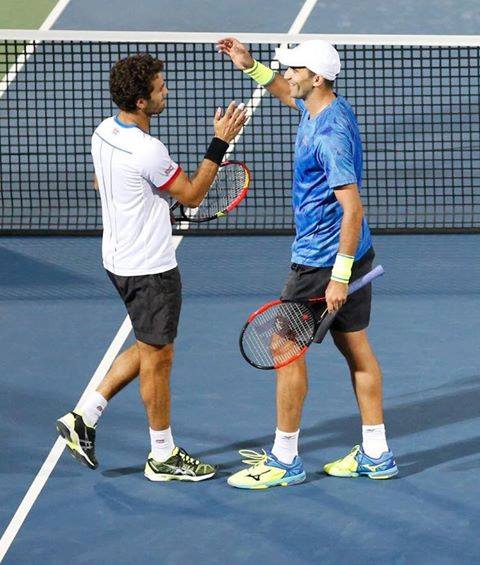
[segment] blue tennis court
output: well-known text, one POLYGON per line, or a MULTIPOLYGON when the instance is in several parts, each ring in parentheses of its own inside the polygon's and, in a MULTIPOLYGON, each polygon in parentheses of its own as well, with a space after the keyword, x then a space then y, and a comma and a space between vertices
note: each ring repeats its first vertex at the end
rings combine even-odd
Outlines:
MULTIPOLYGON (((401 473, 390 481, 330 478, 322 472, 324 463, 341 456, 360 440, 360 421, 346 366, 330 339, 308 351, 310 388, 302 422, 300 448, 308 474, 304 485, 251 492, 229 488, 226 478, 241 467, 239 449, 269 448, 275 427, 275 374, 252 369, 240 356, 237 336, 249 313, 268 300, 278 298, 289 269, 292 235, 185 235, 177 247, 184 299, 172 375, 172 426, 177 444, 219 466, 217 477, 203 483, 150 483, 142 474, 149 447, 148 426, 136 382, 112 400, 98 429, 97 452, 100 466, 95 472, 80 466, 56 444, 55 420, 76 404, 90 382, 108 368, 109 354, 133 342, 125 310, 101 265, 100 236, 3 236, 0 230, 0 295, 2 359, 0 491, 0 554, 6 563, 166 563, 321 563, 399 563, 471 564, 479 562, 480 376, 477 359, 480 328, 480 235, 474 232, 375 236, 376 264, 382 264, 387 274, 374 283, 373 313, 369 334, 384 373, 384 402, 387 432, 401 473)), ((327 9, 324 3, 296 1, 203 3, 202 9, 190 1, 141 1, 142 8, 133 13, 123 0, 100 5, 92 0, 70 0, 51 29, 81 30, 286 33, 307 3, 312 8, 300 31, 306 33, 476 34, 480 21, 473 2, 466 2, 460 19, 452 17, 450 3, 403 2, 403 10, 364 3, 361 10, 345 0, 327 9)), ((404 113, 405 122, 386 123, 384 134, 410 131, 389 159, 405 162, 404 177, 388 177, 388 166, 382 170, 390 184, 371 199, 372 220, 381 228, 421 222, 431 230, 448 223, 458 231, 478 231, 480 215, 478 109, 478 77, 470 77, 470 90, 457 93, 469 103, 463 115, 456 104, 446 120, 432 118, 429 142, 418 157, 405 158, 419 134, 419 113, 404 113), (393 197, 400 181, 418 185, 419 163, 428 179, 449 184, 441 194, 428 184, 421 196, 393 197), (446 126, 450 135, 443 154, 427 155, 446 126), (458 157, 468 159, 463 186, 458 157), (448 174, 439 169, 442 159, 448 160, 448 174)), ((45 120, 54 106, 46 90, 35 108, 20 96, 20 106, 5 106, 6 97, 22 91, 30 72, 27 64, 0 93, 0 119, 7 114, 18 147, 33 144, 27 161, 2 160, 2 194, 18 185, 14 200, 1 200, 10 226, 17 226, 31 203, 30 227, 61 225, 66 232, 80 211, 85 230, 98 228, 99 203, 94 194, 74 202, 77 212, 67 213, 69 168, 56 178, 47 165, 54 138, 76 156, 75 183, 91 173, 89 157, 77 139, 91 135, 90 121, 68 139, 68 124, 57 117, 43 134, 40 153, 33 136, 21 138, 37 109, 45 120), (22 183, 21 166, 43 187, 64 189, 62 197, 50 201, 22 183)), ((252 163, 258 184, 255 205, 268 209, 267 225, 288 225, 292 218, 285 190, 267 192, 274 179, 275 150, 255 155, 256 132, 251 129, 237 147, 238 156, 252 163)), ((206 129, 209 109, 201 105, 187 112, 181 104, 186 77, 171 79, 179 92, 172 94, 170 144, 178 149, 179 160, 197 161, 196 152, 182 146, 181 133, 197 122, 206 129)), ((262 125, 261 137, 293 144, 294 127, 266 96, 254 114, 262 125)), ((233 231, 238 227, 262 231, 247 203, 226 225, 233 231)), ((232 73, 224 79, 236 98, 250 97, 253 90, 232 73)), ((380 170, 381 136, 369 144, 371 171, 380 170)), ((82 94, 82 111, 100 115, 105 103, 82 94)), ((74 65, 64 115, 75 119, 74 65)), ((362 105, 365 130, 372 128, 387 105, 387 100, 376 118, 362 105)), ((443 90, 430 112, 436 116, 448 108, 443 90)), ((282 183, 288 183, 291 161, 282 156, 282 183)), ((469 59, 472 68, 478 65, 478 48, 469 59)), ((368 90, 366 74, 356 86, 368 90)), ((181 60, 187 72, 191 63, 187 55, 181 60)), ((37 77, 50 73, 47 63, 37 77)), ((160 122, 168 125, 168 111, 160 122)))
MULTIPOLYGON (((184 561, 243 563, 264 553, 275 562, 358 562, 358 556, 373 561, 416 562, 420 552, 428 552, 432 563, 473 563, 478 552, 478 407, 480 391, 476 363, 479 288, 455 276, 467 258, 477 254, 478 236, 377 236, 376 254, 387 273, 375 286, 374 314, 370 334, 384 368, 386 421, 401 471, 398 479, 380 483, 365 479, 344 480, 327 477, 321 472, 324 462, 346 451, 357 439, 359 421, 344 364, 330 342, 309 351, 311 382, 300 443, 309 474, 305 486, 257 492, 241 492, 226 486, 226 476, 240 465, 236 449, 269 445, 274 417, 274 376, 249 367, 239 356, 236 338, 248 312, 269 298, 277 296, 289 259, 289 237, 216 238, 214 248, 209 237, 185 239, 179 247, 185 299, 173 373, 173 425, 179 442, 222 466, 217 479, 199 485, 150 483, 143 478, 144 459, 148 446, 145 418, 135 383, 110 403, 98 436, 99 469, 94 472, 80 467, 64 453, 11 548, 5 562, 88 562, 99 558, 122 563, 145 562, 160 554, 164 563, 184 561), (240 258, 234 264, 227 258, 231 253, 240 258), (198 270, 199 259, 210 268, 198 270), (253 281, 249 273, 256 270, 260 276, 253 281), (448 271, 438 256, 448 259, 448 271), (428 278, 422 275, 427 260, 428 278)), ((79 397, 125 314, 98 262, 99 242, 97 238, 2 239, 2 252, 12 269, 2 276, 2 342, 11 344, 4 352, 2 411, 4 415, 3 442, 9 456, 2 458, 2 523, 7 523, 55 440, 53 420, 79 397)), ((472 275, 478 278, 478 262, 472 275)))

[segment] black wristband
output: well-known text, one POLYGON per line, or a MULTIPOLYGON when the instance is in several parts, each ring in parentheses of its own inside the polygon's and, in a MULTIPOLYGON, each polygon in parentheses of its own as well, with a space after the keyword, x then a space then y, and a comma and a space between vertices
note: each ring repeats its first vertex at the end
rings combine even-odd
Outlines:
POLYGON ((229 146, 227 142, 217 137, 213 137, 211 142, 204 157, 204 158, 212 161, 219 165, 221 165, 224 156, 229 146))

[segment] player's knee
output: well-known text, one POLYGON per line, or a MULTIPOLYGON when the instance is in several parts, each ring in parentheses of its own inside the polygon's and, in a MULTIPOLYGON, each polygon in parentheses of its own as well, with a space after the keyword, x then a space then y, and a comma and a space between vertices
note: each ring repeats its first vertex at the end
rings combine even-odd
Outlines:
POLYGON ((141 368, 144 370, 162 370, 170 367, 173 361, 174 351, 173 344, 159 345, 149 345, 148 347, 144 347, 145 343, 140 348, 140 356, 141 368))

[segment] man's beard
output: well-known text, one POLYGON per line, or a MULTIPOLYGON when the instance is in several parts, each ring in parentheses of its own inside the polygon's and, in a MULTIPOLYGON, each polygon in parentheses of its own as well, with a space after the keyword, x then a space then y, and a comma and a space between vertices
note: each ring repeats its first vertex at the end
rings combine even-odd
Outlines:
POLYGON ((154 109, 146 108, 145 113, 146 115, 150 117, 152 116, 161 114, 165 109, 166 105, 165 104, 165 102, 162 107, 159 109, 154 109))

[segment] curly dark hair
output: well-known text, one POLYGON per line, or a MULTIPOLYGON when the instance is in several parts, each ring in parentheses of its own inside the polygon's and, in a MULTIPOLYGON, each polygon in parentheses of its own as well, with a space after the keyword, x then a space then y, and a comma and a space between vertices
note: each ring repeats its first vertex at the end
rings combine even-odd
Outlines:
POLYGON ((111 95, 114 102, 122 111, 132 112, 137 109, 136 102, 141 98, 148 100, 153 89, 152 81, 159 72, 163 71, 164 66, 163 61, 154 58, 148 54, 139 54, 119 60, 111 69, 109 82, 111 95))

